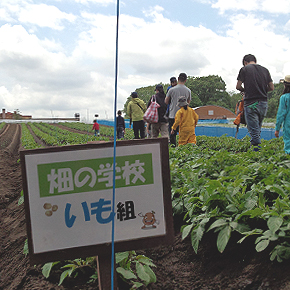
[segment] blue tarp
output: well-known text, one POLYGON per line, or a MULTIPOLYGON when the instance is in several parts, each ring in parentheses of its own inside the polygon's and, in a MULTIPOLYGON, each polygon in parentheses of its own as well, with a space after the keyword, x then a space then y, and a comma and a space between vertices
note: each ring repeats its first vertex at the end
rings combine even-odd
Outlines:
MULTIPOLYGON (((202 135, 214 137, 219 137, 226 134, 228 136, 235 137, 236 131, 236 127, 228 127, 208 126, 197 126, 196 129, 196 134, 197 136, 202 135)), ((268 140, 275 138, 275 128, 262 128, 261 133, 261 139, 268 140)), ((241 139, 249 135, 248 131, 246 127, 241 127, 243 128, 239 128, 239 131, 237 135, 237 139, 241 139)), ((280 132, 280 136, 282 136, 282 132, 280 132)))
MULTIPOLYGON (((228 136, 235 137, 236 131, 236 127, 229 127, 207 126, 197 126, 196 129, 196 134, 197 136, 202 135, 214 137, 219 137, 226 134, 228 136)), ((261 137, 261 138, 265 140, 269 140, 275 138, 274 131, 275 133, 275 128, 262 128, 261 137)), ((249 134, 248 131, 246 127, 240 127, 237 136, 238 140, 250 135, 249 134)), ((98 123, 102 125, 112 126, 113 128, 114 124, 114 120, 98 120, 98 123)), ((214 122, 224 123, 228 123, 228 120, 210 120, 213 124, 214 122)), ((129 128, 129 120, 125 120, 125 124, 126 128, 129 128)), ((209 120, 204 120, 199 120, 199 123, 209 123, 209 120)), ((280 136, 282 136, 284 132, 280 132, 280 136)))

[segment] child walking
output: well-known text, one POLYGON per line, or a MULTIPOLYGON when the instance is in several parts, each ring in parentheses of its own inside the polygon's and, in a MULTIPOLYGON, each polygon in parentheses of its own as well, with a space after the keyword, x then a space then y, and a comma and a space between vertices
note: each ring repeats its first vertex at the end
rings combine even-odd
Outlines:
POLYGON ((100 136, 99 129, 99 123, 98 125, 97 120, 92 121, 94 122, 92 129, 92 130, 96 130, 95 131, 94 135, 97 136, 97 135, 100 136))
POLYGON ((284 146, 284 150, 286 154, 290 154, 290 75, 286 75, 285 78, 280 81, 280 82, 284 83, 284 90, 282 95, 280 98, 279 102, 279 106, 277 114, 276 121, 275 135, 278 139, 279 135, 279 131, 282 125, 283 125, 283 134, 284 146))
POLYGON ((179 126, 179 145, 184 145, 188 143, 196 144, 196 141, 195 128, 197 124, 198 120, 198 116, 193 109, 189 107, 187 101, 186 97, 181 96, 178 100, 177 104, 180 108, 177 112, 175 116, 175 121, 172 127, 171 134, 174 134, 178 126, 179 126))

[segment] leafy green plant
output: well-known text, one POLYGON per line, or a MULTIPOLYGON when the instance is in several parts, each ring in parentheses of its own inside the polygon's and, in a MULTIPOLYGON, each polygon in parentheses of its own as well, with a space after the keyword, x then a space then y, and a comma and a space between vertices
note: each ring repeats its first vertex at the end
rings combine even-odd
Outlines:
POLYGON ((151 283, 156 283, 156 277, 151 267, 156 267, 152 262, 152 260, 148 258, 143 255, 137 255, 135 251, 129 251, 127 252, 116 253, 115 258, 116 256, 116 263, 120 265, 116 270, 121 276, 124 281, 128 282, 132 285, 131 289, 137 289, 142 286, 146 286, 151 283))
POLYGON ((272 251, 271 259, 276 259, 280 261, 288 257, 288 244, 290 236, 289 227, 290 204, 288 196, 290 189, 290 156, 283 153, 283 144, 281 138, 268 141, 263 140, 261 152, 253 152, 250 147, 248 138, 239 140, 229 137, 215 137, 197 136, 197 146, 182 146, 170 151, 170 160, 173 214, 184 216, 184 224, 181 229, 182 238, 190 237, 193 247, 196 253, 203 238, 210 230, 216 233, 218 251, 223 252, 229 242, 233 232, 237 232, 240 237, 240 242, 244 241, 247 237, 255 235, 257 240, 253 246, 258 251, 262 251, 267 248, 272 251))
POLYGON ((20 197, 18 200, 18 206, 19 206, 24 203, 24 194, 23 190, 21 190, 20 197))
MULTIPOLYGON (((96 267, 95 258, 93 257, 89 257, 91 258, 86 258, 85 260, 81 259, 77 259, 66 261, 67 264, 66 264, 59 269, 64 269, 60 277, 59 284, 60 286, 67 277, 71 277, 75 278, 78 276, 79 272, 81 272, 85 273, 87 267, 89 267, 95 269, 96 267)), ((47 278, 49 277, 52 269, 55 265, 59 265, 61 262, 59 261, 55 261, 57 262, 52 262, 44 264, 42 268, 42 274, 47 278)), ((96 274, 95 274, 90 277, 90 281, 94 281, 97 277, 96 274)))

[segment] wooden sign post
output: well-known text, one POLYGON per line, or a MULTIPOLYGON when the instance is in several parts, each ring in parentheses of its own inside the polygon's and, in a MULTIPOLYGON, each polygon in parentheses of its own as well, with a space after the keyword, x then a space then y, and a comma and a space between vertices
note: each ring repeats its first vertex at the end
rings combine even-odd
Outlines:
MULTIPOLYGON (((115 207, 112 209, 113 179, 113 142, 46 148, 20 151, 22 170, 30 261, 32 264, 94 256, 99 255, 100 277, 106 276, 108 267, 110 263, 112 237, 111 232, 112 221, 114 218, 114 248, 116 252, 142 249, 157 246, 161 244, 171 244, 174 238, 171 197, 168 144, 167 138, 158 138, 144 140, 118 141, 116 149, 115 180, 115 207)), ((101 278, 102 289, 106 289, 105 280, 101 278)))

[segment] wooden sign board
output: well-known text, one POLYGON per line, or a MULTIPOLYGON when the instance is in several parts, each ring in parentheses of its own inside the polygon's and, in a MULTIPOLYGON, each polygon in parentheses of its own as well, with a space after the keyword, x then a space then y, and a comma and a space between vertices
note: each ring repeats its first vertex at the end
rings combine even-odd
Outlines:
POLYGON ((147 248, 172 243, 174 238, 171 197, 168 144, 167 138, 141 140, 118 141, 116 148, 115 181, 115 207, 112 211, 113 189, 113 142, 57 147, 20 151, 22 169, 29 251, 31 264, 93 256, 98 255, 110 255, 111 249, 112 218, 115 225, 115 252, 147 248))

